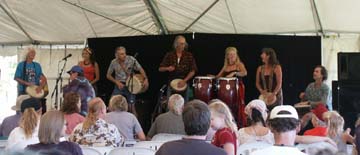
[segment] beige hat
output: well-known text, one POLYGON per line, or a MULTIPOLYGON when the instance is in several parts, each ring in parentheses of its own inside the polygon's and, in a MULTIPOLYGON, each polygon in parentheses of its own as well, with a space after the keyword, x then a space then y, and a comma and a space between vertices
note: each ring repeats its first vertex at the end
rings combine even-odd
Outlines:
POLYGON ((20 111, 22 102, 25 100, 30 98, 32 96, 26 95, 21 95, 19 96, 18 96, 16 101, 16 105, 12 106, 11 109, 15 111, 20 111))

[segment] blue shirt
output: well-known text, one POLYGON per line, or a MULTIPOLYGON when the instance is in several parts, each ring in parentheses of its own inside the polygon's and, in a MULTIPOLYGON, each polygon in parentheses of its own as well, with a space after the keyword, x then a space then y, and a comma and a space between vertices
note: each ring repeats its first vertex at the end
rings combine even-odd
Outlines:
MULTIPOLYGON (((40 76, 43 75, 42 69, 39 63, 36 62, 26 63, 26 61, 23 61, 19 63, 16 69, 14 79, 18 78, 36 85, 39 85, 40 83, 40 76), (25 68, 25 72, 24 69, 24 67, 25 68), (25 63, 25 67, 24 66, 25 63)), ((22 92, 22 94, 25 90, 26 86, 19 83, 18 84, 18 92, 22 92)))

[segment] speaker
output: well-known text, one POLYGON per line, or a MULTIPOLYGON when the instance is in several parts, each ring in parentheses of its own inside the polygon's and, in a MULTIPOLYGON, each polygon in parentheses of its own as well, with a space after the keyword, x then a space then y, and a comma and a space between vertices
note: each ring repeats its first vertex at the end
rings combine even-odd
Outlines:
POLYGON ((338 77, 339 81, 342 80, 360 80, 360 53, 354 53, 356 52, 348 53, 339 52, 338 55, 338 77))
POLYGON ((351 128, 353 132, 355 123, 357 119, 357 117, 360 112, 360 81, 333 81, 332 85, 333 95, 333 103, 334 109, 338 110, 338 111, 345 121, 345 129, 347 128, 351 128), (337 82, 337 87, 336 85, 337 82))

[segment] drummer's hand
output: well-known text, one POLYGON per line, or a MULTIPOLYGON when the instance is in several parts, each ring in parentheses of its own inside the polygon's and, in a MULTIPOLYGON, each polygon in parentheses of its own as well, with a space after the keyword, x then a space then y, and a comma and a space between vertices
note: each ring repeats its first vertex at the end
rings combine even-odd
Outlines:
POLYGON ((119 89, 121 89, 125 86, 119 81, 117 81, 116 84, 119 89))
POLYGON ((263 90, 261 90, 260 93, 262 95, 266 95, 267 93, 267 91, 263 90))
POLYGON ((171 72, 175 70, 175 67, 174 66, 171 66, 167 67, 167 69, 170 73, 171 72))
POLYGON ((299 95, 299 97, 302 101, 304 99, 305 95, 304 91, 303 93, 302 91, 299 95))
POLYGON ((179 81, 177 86, 180 88, 183 88, 185 85, 186 84, 184 80, 180 80, 182 81, 179 81))
POLYGON ((146 89, 149 85, 148 79, 145 79, 144 82, 144 86, 146 89))
POLYGON ((231 73, 226 76, 227 78, 234 77, 236 73, 237 72, 233 72, 231 73))
POLYGON ((273 93, 269 93, 268 97, 267 95, 267 100, 269 101, 273 101, 275 97, 275 94, 273 93))
POLYGON ((42 88, 40 87, 38 87, 35 89, 37 94, 41 93, 42 88))

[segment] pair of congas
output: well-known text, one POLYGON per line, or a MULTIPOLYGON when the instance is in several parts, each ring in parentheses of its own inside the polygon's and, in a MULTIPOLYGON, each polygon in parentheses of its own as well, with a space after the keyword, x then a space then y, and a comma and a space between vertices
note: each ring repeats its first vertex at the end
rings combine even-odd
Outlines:
POLYGON ((203 101, 207 103, 212 99, 219 99, 228 104, 235 104, 237 101, 239 85, 239 81, 236 77, 226 78, 224 77, 218 78, 206 76, 196 76, 193 81, 194 93, 194 97, 203 101))

